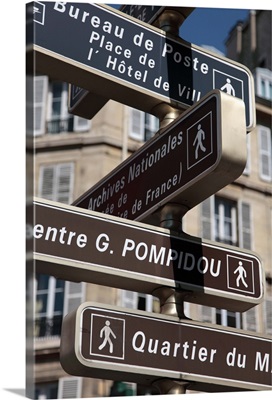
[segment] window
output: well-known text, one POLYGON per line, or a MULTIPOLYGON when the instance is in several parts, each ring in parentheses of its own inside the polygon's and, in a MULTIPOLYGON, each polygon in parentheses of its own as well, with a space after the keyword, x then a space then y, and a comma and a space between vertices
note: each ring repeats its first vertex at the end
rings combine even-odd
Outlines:
POLYGON ((270 182, 272 179, 272 146, 271 133, 271 129, 267 127, 258 125, 258 134, 259 156, 260 177, 262 180, 270 182))
POLYGON ((241 204, 240 202, 239 213, 239 218, 240 216, 239 225, 239 246, 243 248, 248 250, 252 249, 252 239, 251 222, 252 218, 251 217, 251 211, 250 206, 248 203, 242 202, 241 204))
POLYGON ((64 132, 79 131, 86 131, 90 129, 89 121, 83 118, 79 117, 75 117, 68 113, 68 84, 64 82, 51 82, 49 86, 48 101, 47 129, 47 132, 53 134, 64 132))
POLYGON ((53 336, 60 335, 62 320, 63 313, 64 295, 64 282, 51 276, 40 274, 38 274, 36 280, 36 318, 35 335, 36 337, 53 336))
MULTIPOLYGON (((144 294, 126 290, 120 290, 121 295, 120 300, 121 306, 134 310, 136 309, 151 312, 159 312, 159 300, 151 295, 144 294)), ((117 381, 119 382, 114 382, 110 390, 110 396, 131 396, 142 395, 159 394, 156 389, 152 386, 148 386, 144 385, 117 381)))
POLYGON ((270 100, 272 99, 272 73, 270 70, 263 68, 256 68, 255 73, 255 87, 257 96, 270 100))
POLYGON ((150 139, 157 132, 159 128, 159 119, 154 116, 132 108, 130 108, 130 115, 129 136, 133 139, 141 141, 146 141, 150 139))
POLYGON ((48 100, 47 130, 47 132, 53 134, 63 132, 71 131, 73 128, 73 117, 68 114, 68 109, 67 105, 68 97, 68 88, 67 83, 59 82, 51 82, 49 87, 48 100))
POLYGON ((67 314, 72 310, 76 309, 84 300, 85 296, 85 288, 86 284, 82 282, 79 283, 75 282, 64 281, 48 275, 42 274, 37 274, 36 279, 36 288, 35 292, 36 298, 35 333, 35 337, 41 337, 60 336, 62 322, 63 316, 67 314))
POLYGON ((51 118, 52 120, 56 120, 60 118, 61 116, 65 116, 67 113, 65 106, 65 104, 67 100, 67 84, 59 82, 54 82, 56 83, 51 83, 52 100, 51 101, 51 118))
POLYGON ((134 109, 130 108, 130 114, 129 123, 130 121, 129 128, 129 136, 133 139, 141 141, 144 141, 144 113, 141 111, 134 109))
POLYGON ((149 140, 150 138, 154 136, 154 135, 159 129, 159 120, 155 116, 145 113, 145 141, 149 140))
POLYGON ((216 309, 216 324, 218 324, 224 326, 235 327, 233 328, 241 329, 242 325, 242 316, 240 313, 236 312, 232 312, 222 309, 216 309))
POLYGON ((232 312, 222 309, 217 309, 212 307, 204 306, 199 306, 199 310, 202 322, 216 324, 214 323, 224 326, 235 327, 233 328, 241 329, 243 325, 242 320, 242 316, 244 316, 244 314, 240 314, 239 312, 232 312))
MULTIPOLYGON (((252 249, 251 213, 250 204, 243 202, 239 202, 217 196, 212 196, 201 203, 201 216, 202 236, 203 238, 236 246, 248 249, 252 249)), ((220 324, 224 326, 231 326, 239 329, 246 326, 256 330, 256 319, 255 312, 242 317, 240 313, 219 309, 215 309, 207 307, 201 307, 201 314, 204 321, 220 324)))
POLYGON ((234 327, 238 329, 243 329, 248 331, 252 331, 256 332, 257 328, 256 307, 254 307, 247 311, 241 314, 238 312, 230 312, 226 310, 213 308, 214 307, 202 306, 198 306, 199 312, 200 317, 202 322, 216 324, 221 324, 219 325, 234 327))
POLYGON ((154 297, 151 295, 144 294, 131 291, 123 290, 121 290, 121 306, 132 309, 136 309, 150 312, 154 312, 156 308, 158 300, 154 297))
POLYGON ((66 281, 65 284, 65 293, 63 310, 63 314, 65 315, 79 307, 84 301, 85 297, 86 287, 86 283, 84 282, 72 282, 66 281))
POLYGON ((46 166, 42 166, 40 171, 39 190, 38 196, 50 200, 70 204, 72 200, 73 187, 74 171, 74 163, 65 163, 63 164, 55 164, 46 166))
POLYGON ((214 240, 220 242, 233 245, 237 245, 237 211, 235 202, 221 198, 215 197, 214 201, 215 203, 214 207, 215 235, 214 240))
POLYGON ((73 119, 73 130, 77 132, 84 132, 89 131, 91 124, 92 123, 88 120, 84 118, 78 116, 74 116, 73 119))
POLYGON ((138 302, 137 309, 145 311, 152 312, 153 310, 153 296, 151 295, 149 295, 138 293, 138 302))
POLYGON ((252 249, 251 213, 250 204, 243 202, 238 203, 234 201, 215 196, 212 196, 201 203, 201 225, 202 229, 201 236, 206 239, 242 247, 248 249, 252 249))
POLYGON ((46 107, 45 107, 48 91, 48 76, 35 76, 37 77, 28 76, 26 79, 26 131, 27 135, 32 136, 36 136, 41 135, 45 133, 45 115, 46 107))
POLYGON ((26 126, 27 134, 36 136, 48 133, 55 134, 63 132, 82 131, 89 131, 90 127, 90 121, 86 119, 76 116, 74 116, 68 113, 68 90, 67 83, 63 82, 50 82, 47 76, 26 77, 26 126))

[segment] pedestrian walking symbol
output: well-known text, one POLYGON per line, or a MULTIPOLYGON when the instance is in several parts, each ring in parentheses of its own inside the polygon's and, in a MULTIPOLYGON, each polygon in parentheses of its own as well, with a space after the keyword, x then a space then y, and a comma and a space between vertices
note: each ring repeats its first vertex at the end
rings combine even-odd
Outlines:
POLYGON ((205 133, 201 127, 201 124, 199 124, 197 128, 197 133, 194 141, 193 144, 195 147, 195 158, 197 161, 199 154, 198 156, 199 147, 202 152, 206 152, 206 148, 203 144, 203 142, 205 139, 205 133))
POLYGON ((115 340, 116 338, 116 336, 110 327, 110 322, 108 319, 105 323, 105 326, 101 329, 100 333, 100 337, 103 337, 104 335, 104 340, 102 344, 99 346, 99 350, 102 350, 108 343, 109 347, 109 352, 112 353, 113 353, 113 344, 111 339, 111 335, 115 340))
POLYGON ((227 78, 226 81, 226 83, 219 89, 225 92, 230 95, 235 96, 235 91, 231 83, 231 79, 229 78, 227 78))
POLYGON ((239 265, 235 271, 234 270, 234 274, 238 274, 236 281, 236 286, 239 287, 240 287, 240 281, 242 281, 242 283, 247 289, 248 285, 245 280, 247 276, 247 274, 245 268, 243 266, 243 262, 241 261, 239 261, 239 265))
POLYGON ((213 89, 219 89, 224 92, 235 97, 237 97, 243 100, 244 102, 244 84, 242 80, 218 70, 214 69, 213 72, 213 89))
POLYGON ((120 359, 124 359, 125 350, 125 320, 108 315, 92 314, 91 318, 90 337, 90 355, 101 357, 120 359))
POLYGON ((187 129, 187 169, 191 168, 203 160, 213 152, 212 117, 212 112, 210 112, 205 115, 199 120, 187 129))
POLYGON ((232 291, 239 292, 246 294, 255 294, 254 279, 254 273, 253 262, 249 260, 244 259, 238 256, 233 256, 227 255, 227 285, 228 289, 232 289, 232 291))

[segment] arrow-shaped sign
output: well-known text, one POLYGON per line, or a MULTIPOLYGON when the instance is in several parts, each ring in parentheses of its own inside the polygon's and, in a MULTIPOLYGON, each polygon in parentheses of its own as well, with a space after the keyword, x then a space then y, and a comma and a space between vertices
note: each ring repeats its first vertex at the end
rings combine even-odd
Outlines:
POLYGON ((242 101, 219 91, 215 91, 184 113, 157 135, 150 140, 98 183, 74 201, 73 205, 130 219, 147 221, 159 225, 159 216, 154 214, 166 203, 173 202, 189 209, 195 206, 220 189, 237 179, 243 172, 246 162, 246 135, 244 105, 242 101))
POLYGON ((34 203, 35 218, 34 225, 28 225, 28 232, 33 232, 34 246, 34 256, 37 272, 54 275, 66 280, 88 282, 151 294, 157 289, 163 287, 187 291, 186 301, 242 312, 261 302, 263 297, 263 275, 260 261, 254 253, 234 247, 189 236, 175 236, 168 230, 88 211, 54 202, 36 199, 34 203))
POLYGON ((107 99, 110 98, 152 114, 156 115, 156 107, 163 102, 184 110, 195 103, 213 89, 218 89, 243 100, 245 104, 247 129, 251 130, 255 124, 255 116, 253 79, 249 70, 242 65, 209 52, 201 48, 170 37, 164 32, 109 7, 84 3, 49 2, 45 3, 39 2, 43 7, 43 18, 34 19, 34 44, 27 50, 30 58, 32 48, 35 52, 35 67, 38 72, 45 73, 53 78, 69 82, 107 99))
MULTIPOLYGON (((109 99, 97 95, 84 89, 78 87, 72 84, 69 84, 68 99, 68 107, 69 113, 83 117, 83 118, 92 119, 101 108, 106 104, 109 99)), ((176 7, 154 6, 143 6, 123 5, 120 10, 125 13, 144 22, 157 25, 159 19, 164 12, 166 14, 170 22, 174 15, 180 16, 174 20, 179 22, 179 25, 190 15, 194 8, 188 7, 176 7)))
POLYGON ((181 321, 177 318, 113 307, 107 307, 93 303, 85 303, 64 318, 61 337, 60 360, 63 367, 69 374, 106 379, 132 381, 146 385, 150 385, 161 379, 181 380, 189 383, 188 389, 202 391, 226 391, 238 389, 255 390, 271 390, 271 338, 254 333, 190 321, 181 321))

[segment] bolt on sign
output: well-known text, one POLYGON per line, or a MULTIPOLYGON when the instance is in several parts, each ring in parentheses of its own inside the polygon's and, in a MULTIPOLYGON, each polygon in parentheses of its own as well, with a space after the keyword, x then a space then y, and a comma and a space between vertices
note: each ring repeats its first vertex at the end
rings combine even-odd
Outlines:
POLYGON ((27 225, 27 237, 34 239, 33 254, 37 272, 54 275, 62 279, 73 281, 82 281, 151 294, 157 289, 163 287, 186 291, 186 301, 230 310, 243 312, 260 303, 263 297, 263 273, 260 260, 255 254, 232 246, 216 243, 185 235, 181 237, 170 234, 169 230, 92 212, 75 207, 39 199, 35 199, 34 204, 35 223, 31 226, 27 225))
POLYGON ((207 391, 228 391, 240 389, 255 390, 271 390, 271 338, 254 333, 206 324, 182 320, 177 318, 150 313, 112 307, 106 309, 104 305, 93 303, 84 303, 76 310, 65 317, 62 326, 60 353, 60 361, 65 371, 70 374, 104 379, 132 381, 138 383, 150 385, 161 378, 188 381, 188 390, 207 391))
POLYGON ((202 99, 198 104, 193 106, 158 134, 151 139, 131 156, 90 189, 74 201, 73 205, 129 219, 144 220, 149 223, 159 224, 154 212, 170 201, 182 205, 189 209, 200 203, 214 193, 239 177, 243 172, 246 162, 246 134, 244 104, 241 100, 232 97, 216 90, 202 99))
POLYGON ((246 67, 231 60, 221 57, 199 47, 185 43, 179 39, 170 38, 165 32, 106 6, 84 3, 52 2, 34 2, 34 7, 40 12, 35 12, 33 18, 27 25, 34 26, 34 43, 27 47, 27 57, 32 58, 34 49, 36 71, 47 74, 55 79, 63 80, 105 98, 109 98, 149 113, 155 113, 155 107, 163 102, 183 110, 191 106, 213 89, 217 89, 243 100, 245 104, 246 122, 247 129, 251 130, 255 125, 255 115, 253 77, 246 67))

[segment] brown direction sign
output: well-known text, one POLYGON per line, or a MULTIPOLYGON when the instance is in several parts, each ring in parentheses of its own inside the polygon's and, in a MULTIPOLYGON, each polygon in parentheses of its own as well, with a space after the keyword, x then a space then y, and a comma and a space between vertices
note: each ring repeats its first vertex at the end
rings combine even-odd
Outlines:
POLYGON ((86 303, 64 318, 61 337, 60 360, 63 367, 68 374, 106 379, 131 381, 143 384, 151 384, 162 378, 189 381, 188 389, 204 391, 224 391, 241 389, 258 390, 266 390, 271 389, 271 340, 268 336, 264 337, 254 333, 195 322, 181 320, 177 318, 119 308, 112 306, 106 309, 104 305, 92 303, 86 303))
MULTIPOLYGON (((27 65, 34 64, 36 72, 48 74, 52 78, 68 82, 99 95, 101 101, 106 97, 149 113, 156 113, 156 107, 163 102, 182 110, 187 109, 213 89, 221 90, 245 102, 246 127, 250 131, 255 125, 255 112, 253 78, 251 72, 244 66, 233 61, 219 56, 201 48, 170 37, 163 31, 109 7, 86 3, 50 2, 34 2, 35 12, 27 24, 34 32, 34 41, 27 49, 27 65)), ((32 3, 28 7, 33 7, 32 3)))
POLYGON ((171 235, 169 230, 92 212, 58 203, 38 199, 34 201, 35 226, 28 227, 28 237, 32 229, 34 241, 34 257, 37 271, 73 281, 83 281, 151 294, 157 289, 163 287, 187 291, 186 301, 230 310, 243 312, 261 302, 263 297, 263 274, 260 261, 255 254, 235 247, 203 240, 189 236, 182 237, 171 235))
POLYGON ((84 208, 130 219, 141 220, 151 223, 158 224, 157 217, 153 213, 168 202, 184 205, 188 210, 236 179, 242 174, 246 161, 246 132, 244 116, 244 103, 239 100, 216 90, 205 97, 197 105, 193 106, 157 135, 147 142, 136 152, 90 189, 74 201, 73 205, 84 208), (153 214, 151 219, 146 218, 153 214))

